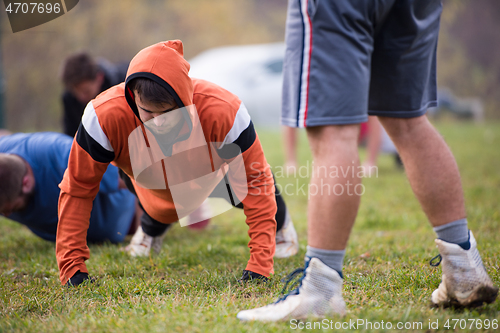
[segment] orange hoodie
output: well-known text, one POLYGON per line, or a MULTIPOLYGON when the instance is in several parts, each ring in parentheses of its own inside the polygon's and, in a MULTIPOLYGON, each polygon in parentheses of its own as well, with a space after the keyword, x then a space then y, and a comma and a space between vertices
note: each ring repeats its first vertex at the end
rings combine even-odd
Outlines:
MULTIPOLYGON (((67 169, 60 185, 61 191, 59 202, 59 219, 56 243, 56 255, 60 272, 60 283, 64 284, 78 271, 89 273, 84 262, 89 258, 89 250, 86 243, 86 237, 93 200, 98 191, 101 178, 110 162, 125 172, 131 179, 141 204, 150 216, 163 223, 174 223, 180 218, 178 205, 173 202, 171 187, 180 182, 167 172, 171 160, 182 155, 184 167, 199 176, 200 170, 209 166, 209 172, 215 172, 236 159, 231 143, 240 148, 247 185, 242 201, 250 238, 250 257, 246 269, 268 277, 273 271, 273 258, 275 246, 276 220, 276 203, 274 193, 274 181, 246 108, 236 96, 216 85, 203 80, 191 79, 188 75, 189 65, 183 57, 183 50, 181 41, 168 41, 153 45, 140 51, 130 63, 126 82, 109 89, 98 96, 87 105, 79 129, 72 146, 67 169), (186 107, 184 113, 184 124, 170 152, 156 162, 161 168, 162 187, 152 188, 140 183, 136 166, 142 162, 134 152, 137 148, 132 137, 138 133, 149 150, 153 149, 154 143, 146 137, 147 130, 138 116, 133 94, 126 85, 137 76, 149 78, 162 85, 173 95, 178 107, 186 107), (195 136, 199 132, 207 146, 184 151, 186 143, 195 136), (208 163, 200 163, 200 150, 208 152, 208 163), (131 151, 134 158, 131 162, 131 151)), ((208 190, 190 185, 199 195, 208 190)))

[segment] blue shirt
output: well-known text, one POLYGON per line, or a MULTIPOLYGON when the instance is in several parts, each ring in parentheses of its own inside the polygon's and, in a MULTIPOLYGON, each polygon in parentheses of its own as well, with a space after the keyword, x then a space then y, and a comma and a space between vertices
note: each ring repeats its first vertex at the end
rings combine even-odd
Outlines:
MULTIPOLYGON (((29 163, 33 171, 35 180, 34 194, 23 211, 10 214, 9 218, 27 226, 33 232, 41 238, 51 241, 55 241, 56 237, 58 217, 58 202, 60 191, 58 186, 62 180, 65 171, 67 167, 69 155, 73 139, 66 135, 58 133, 44 132, 40 133, 21 133, 0 137, 0 153, 6 153, 18 155, 29 163)), ((108 240, 114 243, 121 242, 127 234, 134 216, 135 208, 135 196, 126 189, 119 189, 118 184, 119 179, 118 168, 110 164, 100 184, 100 189, 94 201, 87 236, 87 242, 100 242, 108 240)))

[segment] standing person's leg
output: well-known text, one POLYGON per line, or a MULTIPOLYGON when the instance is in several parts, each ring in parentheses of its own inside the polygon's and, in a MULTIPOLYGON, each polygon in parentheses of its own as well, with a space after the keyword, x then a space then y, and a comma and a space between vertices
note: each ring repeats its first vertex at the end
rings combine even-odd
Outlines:
MULTIPOLYGON (((310 247, 328 250, 344 250, 347 244, 348 238, 358 211, 360 196, 356 194, 356 186, 361 183, 358 174, 359 161, 357 143, 359 132, 359 125, 341 125, 337 126, 323 126, 306 128, 313 157, 314 167, 310 183, 310 190, 308 208, 308 243, 310 247), (334 173, 333 168, 339 172, 334 173)), ((341 272, 341 261, 337 270, 341 272)))
POLYGON ((436 51, 442 2, 434 0, 398 2, 386 18, 382 29, 375 41, 372 57, 372 70, 370 90, 369 114, 378 116, 400 152, 411 185, 416 196, 434 228, 438 238, 436 242, 442 258, 443 278, 439 288, 433 292, 431 299, 435 305, 459 304, 461 306, 473 306, 491 302, 496 298, 498 290, 493 284, 482 264, 473 235, 468 230, 460 177, 454 157, 442 138, 424 116, 428 107, 437 105, 436 72, 436 51))
MULTIPOLYGON (((395 144, 405 166, 405 170, 413 190, 431 224, 435 227, 454 221, 466 218, 466 214, 459 170, 452 153, 442 137, 429 122, 426 115, 414 118, 399 118, 379 117, 380 121, 395 144)), ((465 237, 462 241, 467 241, 467 228, 465 227, 465 237)))
POLYGON ((314 166, 309 191, 310 196, 308 208, 308 246, 303 274, 298 287, 273 304, 260 308, 240 312, 237 317, 243 320, 255 320, 270 321, 336 314, 344 315, 346 308, 342 295, 343 278, 341 270, 347 241, 358 210, 359 198, 355 191, 360 182, 358 175, 359 159, 357 150, 359 124, 368 120, 367 107, 368 101, 370 56, 372 49, 372 31, 355 26, 362 19, 370 20, 376 16, 370 13, 372 1, 322 1, 302 0, 289 2, 286 38, 287 45, 284 64, 284 82, 282 116, 283 125, 306 128, 314 160, 314 166))
POLYGON ((376 173, 377 162, 381 147, 382 139, 382 130, 381 125, 378 119, 374 116, 370 116, 368 123, 367 150, 367 155, 366 159, 363 164, 364 172, 364 176, 370 177, 376 173))
POLYGON ((297 161, 298 129, 287 126, 282 126, 283 140, 285 156, 285 171, 287 174, 291 174, 295 173, 297 166, 297 161))
POLYGON ((445 305, 474 306, 494 302, 498 293, 498 288, 494 286, 483 266, 473 235, 468 230, 463 194, 458 167, 451 151, 441 136, 428 121, 427 117, 423 116, 415 118, 404 119, 380 117, 381 122, 396 145, 403 161, 408 178, 415 194, 434 229, 438 237, 436 241, 443 260, 443 279, 438 289, 432 293, 432 302, 437 305, 445 305))
MULTIPOLYGON (((366 1, 348 1, 316 2, 303 0, 298 2, 290 1, 287 23, 287 48, 284 67, 284 89, 289 76, 293 84, 283 91, 283 123, 290 126, 307 127, 365 122, 358 107, 368 101, 364 99, 366 79, 365 75, 369 71, 369 115, 405 118, 415 118, 424 115, 427 108, 436 104, 436 75, 435 59, 441 4, 440 0, 416 1, 394 1, 380 2, 377 7, 366 1), (293 59, 299 59, 297 66, 293 64, 293 59), (314 113, 314 118, 308 118, 310 112, 314 113), (326 49, 332 46, 336 52, 326 49), (367 60, 364 55, 372 55, 367 60)), ((325 249, 309 248, 303 275, 299 287, 275 303, 264 307, 240 312, 237 317, 243 320, 275 321, 290 318, 302 318, 312 314, 322 316, 328 313, 342 313, 346 310, 341 294, 342 280, 329 261, 317 259, 321 256, 333 258, 343 256, 330 247, 325 249)), ((453 280, 458 274, 462 277, 475 273, 484 283, 475 295, 483 295, 491 289, 496 296, 496 290, 483 287, 491 282, 485 273, 471 234, 471 252, 465 251, 458 245, 438 240, 437 244, 443 257, 443 270, 446 276, 450 272, 453 280), (479 269, 455 274, 453 262, 466 262, 479 269)), ((443 300, 458 296, 455 289, 450 292, 444 280, 438 290, 433 293, 433 302, 438 304, 443 300)), ((328 243, 328 237, 323 237, 314 232, 309 241, 322 245, 328 243)), ((347 238, 350 228, 349 224, 344 224, 344 229, 340 228, 340 239, 347 238)), ((339 222, 323 221, 335 228, 339 227, 339 222)), ((318 225, 316 221, 310 221, 309 232, 318 225)), ((473 304, 477 299, 467 297, 465 304, 473 304)), ((456 221, 450 226, 454 229, 464 223, 456 221)), ((320 202, 312 198, 310 209, 320 202)), ((315 147, 314 142, 322 142, 313 136, 311 147, 315 147)), ((316 216, 325 217, 325 212, 316 216)), ((447 229, 446 234, 455 233, 447 229)), ((438 229, 438 235, 445 230, 438 229)), ((483 298, 486 302, 492 298, 483 298)))
POLYGON ((243 320, 262 320, 267 321, 280 320, 286 318, 302 318, 312 314, 319 316, 336 313, 343 315, 345 311, 345 303, 342 297, 342 268, 346 245, 357 214, 360 200, 356 186, 361 183, 358 174, 359 160, 357 146, 359 131, 359 125, 331 125, 306 128, 314 160, 309 192, 308 215, 308 244, 304 274, 300 286, 278 302, 264 307, 240 312, 237 317, 243 320), (331 169, 335 168, 336 172, 331 169))

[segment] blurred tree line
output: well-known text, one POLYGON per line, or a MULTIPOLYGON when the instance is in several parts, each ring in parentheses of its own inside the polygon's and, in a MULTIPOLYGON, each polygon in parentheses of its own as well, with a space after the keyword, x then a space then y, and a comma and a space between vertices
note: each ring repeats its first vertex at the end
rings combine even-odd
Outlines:
POLYGON ((445 0, 441 24, 441 30, 438 48, 438 86, 447 87, 456 95, 463 97, 479 97, 483 102, 486 119, 500 119, 500 0, 445 0))
MULTIPOLYGON (((14 131, 60 130, 62 107, 60 97, 63 88, 60 79, 60 67, 66 56, 78 51, 87 51, 93 55, 106 58, 113 62, 129 61, 140 49, 162 40, 183 39, 185 55, 188 59, 209 48, 226 45, 264 43, 284 40, 287 0, 281 0, 143 0, 139 1, 127 0, 113 1, 81 0, 75 8, 58 19, 34 28, 13 34, 7 20, 6 13, 2 12, 2 51, 4 76, 6 120, 7 128, 14 131)), ((448 87, 458 96, 471 96, 483 98, 487 117, 500 119, 500 94, 496 91, 500 81, 500 0, 445 0, 438 56, 438 69, 439 85, 448 87)))

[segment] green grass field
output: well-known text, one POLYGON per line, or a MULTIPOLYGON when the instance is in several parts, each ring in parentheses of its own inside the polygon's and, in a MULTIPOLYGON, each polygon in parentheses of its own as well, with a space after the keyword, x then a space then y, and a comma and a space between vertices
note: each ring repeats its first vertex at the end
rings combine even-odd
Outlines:
MULTIPOLYGON (((302 266, 306 245, 307 224, 306 220, 307 196, 300 194, 286 196, 300 240, 300 252, 294 258, 275 260, 275 274, 269 284, 253 284, 241 285, 237 282, 249 256, 247 229, 242 211, 234 209, 213 219, 208 229, 199 232, 176 226, 166 235, 161 256, 133 260, 120 252, 118 244, 92 245, 88 268, 99 283, 68 289, 60 286, 53 244, 39 239, 22 226, 0 218, 0 332, 290 332, 299 324, 289 322, 267 323, 242 323, 235 317, 239 310, 265 305, 278 297, 283 285, 279 280, 294 269, 302 266)), ((429 266, 428 261, 438 253, 434 243, 434 234, 412 193, 403 171, 396 169, 390 156, 381 156, 378 177, 363 180, 366 190, 345 259, 344 296, 349 312, 344 318, 332 317, 319 331, 333 331, 336 323, 345 327, 339 331, 353 331, 350 321, 363 320, 371 323, 374 331, 378 324, 422 323, 406 331, 435 331, 436 320, 440 331, 465 331, 476 331, 489 320, 490 328, 484 331, 500 331, 490 325, 500 320, 500 301, 476 310, 454 310, 434 309, 429 307, 430 294, 439 284, 442 269, 429 266), (447 319, 450 327, 444 327, 447 319)), ((500 123, 477 125, 467 123, 445 123, 437 125, 455 154, 462 174, 470 228, 474 231, 485 266, 496 285, 500 285, 500 123)), ((260 135, 268 160, 275 172, 283 162, 281 134, 262 131, 260 135)), ((296 187, 308 183, 307 179, 278 177, 281 187, 291 183, 288 194, 296 187)), ((307 142, 303 134, 300 145, 300 160, 304 165, 309 158, 307 142)), ((359 325, 358 331, 367 328, 359 325)))

